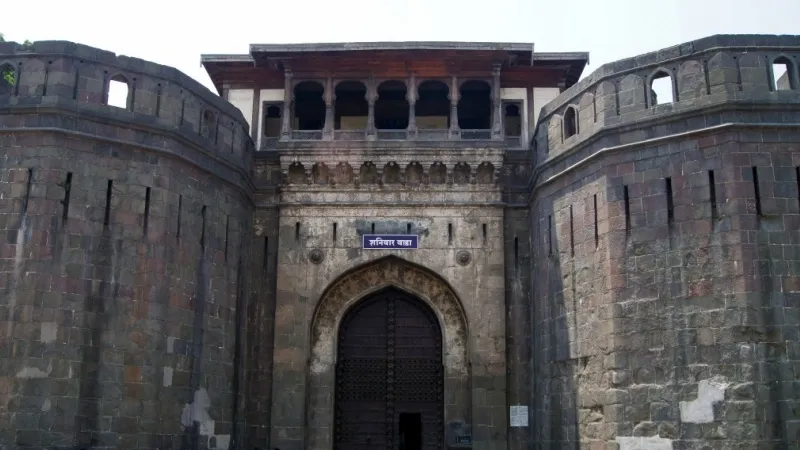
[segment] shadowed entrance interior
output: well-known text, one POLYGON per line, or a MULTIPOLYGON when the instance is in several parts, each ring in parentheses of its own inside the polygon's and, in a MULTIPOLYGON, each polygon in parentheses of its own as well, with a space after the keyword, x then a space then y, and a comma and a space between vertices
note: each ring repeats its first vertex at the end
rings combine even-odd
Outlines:
POLYGON ((420 300, 399 290, 390 288, 371 295, 355 305, 343 318, 339 332, 335 400, 335 449, 339 450, 384 448, 410 450, 441 449, 443 440, 443 377, 441 329, 434 313, 420 300))

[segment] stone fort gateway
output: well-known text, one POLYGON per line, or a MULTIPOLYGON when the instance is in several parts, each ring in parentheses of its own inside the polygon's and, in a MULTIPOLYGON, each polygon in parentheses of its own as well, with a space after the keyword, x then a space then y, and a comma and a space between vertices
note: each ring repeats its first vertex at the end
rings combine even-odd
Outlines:
POLYGON ((217 93, 170 67, 68 42, 0 43, 0 221, 4 239, 0 245, 0 449, 342 449, 798 450, 800 435, 800 36, 717 35, 608 64, 584 77, 588 53, 535 53, 532 44, 448 42, 252 45, 248 54, 201 56, 217 93))

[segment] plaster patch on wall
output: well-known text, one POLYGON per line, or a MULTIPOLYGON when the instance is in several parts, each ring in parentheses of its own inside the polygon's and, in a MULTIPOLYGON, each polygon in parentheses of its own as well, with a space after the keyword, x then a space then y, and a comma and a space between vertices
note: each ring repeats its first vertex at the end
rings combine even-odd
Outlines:
POLYGON ((657 436, 652 437, 617 437, 616 441, 619 445, 619 450, 673 450, 671 439, 663 438, 657 436))
POLYGON ((714 421, 713 404, 724 400, 725 391, 729 384, 722 377, 715 377, 710 379, 700 381, 698 387, 698 395, 697 399, 687 402, 680 402, 680 414, 682 422, 691 423, 710 423, 714 421))
POLYGON ((17 378, 31 379, 36 378, 46 378, 52 371, 52 362, 49 362, 46 370, 44 371, 36 367, 25 367, 19 371, 16 375, 17 378))
POLYGON ((41 407, 41 411, 45 412, 50 410, 52 406, 51 400, 48 398, 46 398, 43 402, 42 406, 41 407))
POLYGON ((170 354, 174 352, 175 337, 167 337, 167 346, 166 351, 169 355, 170 354))
POLYGON ((164 367, 163 369, 163 373, 162 386, 165 387, 169 387, 172 385, 174 368, 170 367, 164 367))
POLYGON ((57 323, 53 322, 42 322, 40 325, 40 341, 43 343, 51 343, 55 341, 57 336, 58 327, 57 323))
POLYGON ((208 410, 211 406, 210 398, 206 389, 201 388, 195 391, 193 402, 185 405, 181 417, 181 422, 184 427, 192 427, 195 422, 198 424, 198 435, 207 436, 209 448, 215 448, 211 446, 212 438, 215 438, 217 443, 216 448, 227 448, 228 445, 221 446, 219 442, 229 442, 231 436, 227 435, 214 436, 215 422, 211 417, 208 410))

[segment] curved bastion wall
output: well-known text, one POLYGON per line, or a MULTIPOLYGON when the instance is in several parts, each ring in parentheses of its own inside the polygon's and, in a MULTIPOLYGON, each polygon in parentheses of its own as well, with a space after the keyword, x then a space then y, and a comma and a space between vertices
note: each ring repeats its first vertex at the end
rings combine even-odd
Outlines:
POLYGON ((659 449, 688 448, 782 448, 800 441, 800 215, 800 36, 711 36, 602 66, 542 109, 532 150, 536 163, 530 183, 532 346, 531 438, 545 448, 580 448, 659 449), (654 99, 651 80, 669 75, 673 102, 654 99), (776 81, 776 69, 783 67, 788 73, 776 81))
POLYGON ((250 173, 254 151, 245 119, 237 109, 176 69, 68 42, 37 42, 27 48, 15 43, 0 43, 0 67, 14 76, 0 87, 0 222, 5 240, 0 246, 0 265, 4 302, 0 302, 0 448, 182 448, 225 448, 241 435, 243 420, 243 317, 249 256, 253 189, 250 173), (106 104, 111 80, 127 84, 128 95, 125 109, 106 104))

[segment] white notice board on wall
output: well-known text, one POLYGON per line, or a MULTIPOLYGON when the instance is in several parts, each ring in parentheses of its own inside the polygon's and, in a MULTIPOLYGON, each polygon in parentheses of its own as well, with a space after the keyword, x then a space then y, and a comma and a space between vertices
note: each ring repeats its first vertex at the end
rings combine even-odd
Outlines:
POLYGON ((509 407, 510 411, 510 427, 527 427, 529 422, 528 411, 528 406, 524 405, 513 405, 509 407))

